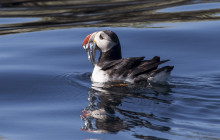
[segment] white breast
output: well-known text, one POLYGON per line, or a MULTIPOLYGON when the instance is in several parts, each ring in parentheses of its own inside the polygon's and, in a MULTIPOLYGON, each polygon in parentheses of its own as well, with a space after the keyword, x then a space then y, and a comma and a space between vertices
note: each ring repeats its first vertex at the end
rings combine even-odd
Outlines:
POLYGON ((99 66, 95 65, 92 75, 91 80, 94 82, 108 82, 110 80, 108 75, 105 71, 101 70, 101 68, 99 66))

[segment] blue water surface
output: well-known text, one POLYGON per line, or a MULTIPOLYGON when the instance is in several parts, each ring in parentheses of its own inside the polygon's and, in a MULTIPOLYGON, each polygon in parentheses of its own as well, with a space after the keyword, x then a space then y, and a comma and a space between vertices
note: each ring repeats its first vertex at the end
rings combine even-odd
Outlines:
POLYGON ((42 140, 103 139, 107 140, 118 139, 163 139, 193 140, 197 139, 212 140, 220 139, 220 108, 219 110, 220 102, 220 50, 219 46, 220 24, 220 20, 209 20, 207 21, 173 22, 168 22, 154 23, 143 25, 143 28, 127 27, 84 27, 61 29, 39 31, 2 35, 0 37, 0 140, 42 140), (159 85, 151 86, 147 85, 108 88, 96 87, 91 83, 90 77, 92 70, 92 66, 88 59, 87 55, 81 45, 84 38, 89 34, 100 30, 113 30, 118 36, 122 46, 122 56, 127 57, 146 56, 146 59, 150 59, 154 56, 159 56, 163 59, 171 59, 166 65, 174 65, 175 67, 171 74, 168 85, 159 85), (85 116, 86 111, 103 111, 108 115, 89 116, 85 116))

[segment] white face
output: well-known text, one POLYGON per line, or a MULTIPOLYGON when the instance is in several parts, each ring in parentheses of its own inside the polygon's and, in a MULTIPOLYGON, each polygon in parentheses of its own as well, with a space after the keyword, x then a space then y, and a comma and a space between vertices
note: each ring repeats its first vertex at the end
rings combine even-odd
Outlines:
POLYGON ((102 52, 106 52, 116 45, 117 45, 117 43, 113 41, 112 40, 107 34, 102 31, 98 31, 100 32, 97 32, 94 38, 94 40, 96 43, 97 47, 98 47, 100 48, 102 52))

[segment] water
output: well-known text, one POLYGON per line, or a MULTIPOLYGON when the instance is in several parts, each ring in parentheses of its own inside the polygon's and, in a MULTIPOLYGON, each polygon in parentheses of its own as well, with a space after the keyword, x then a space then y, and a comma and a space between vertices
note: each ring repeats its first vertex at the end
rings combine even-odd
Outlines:
POLYGON ((78 1, 64 1, 35 3, 31 1, 25 3, 0 1, 0 25, 0 134, 0 140, 25 140, 92 139, 191 139, 202 139, 213 140, 220 139, 220 93, 220 54, 219 42, 220 28, 220 21, 217 16, 220 12, 218 8, 209 1, 207 9, 204 9, 204 1, 182 1, 178 3, 174 1, 154 1, 159 3, 145 1, 139 2, 109 3, 98 2, 97 6, 113 5, 117 7, 114 12, 107 8, 100 11, 87 1, 83 5, 78 1), (123 87, 114 87, 102 88, 92 84, 90 78, 92 66, 87 60, 87 56, 81 45, 85 36, 95 31, 107 29, 116 32, 121 42, 123 57, 145 56, 149 59, 156 55, 162 58, 172 60, 167 64, 175 66, 168 85, 156 85, 150 86, 146 85, 123 87), (137 9, 126 18, 120 11, 123 5, 128 7, 127 11, 137 9), (165 14, 158 9, 177 7, 165 14), (104 20, 106 16, 121 19, 113 22, 104 20), (189 14, 181 6, 189 6, 189 14), (95 10, 89 14, 84 11, 91 9, 95 10), (79 7, 78 12, 73 13, 75 7, 79 7), (196 9, 190 9, 190 5, 195 6, 196 3, 196 9), (95 115, 90 114, 95 111, 100 111, 95 115), (172 5, 166 2, 174 2, 172 5), (77 15, 75 19, 70 17, 77 15), (107 14, 112 11, 112 15, 107 14), (155 18, 150 14, 155 14, 155 18))
POLYGON ((196 4, 188 5, 173 7, 165 9, 160 10, 160 12, 175 12, 190 11, 196 11, 201 10, 205 9, 203 10, 212 9, 218 9, 220 7, 220 3, 216 3, 212 2, 214 3, 208 3, 196 4))

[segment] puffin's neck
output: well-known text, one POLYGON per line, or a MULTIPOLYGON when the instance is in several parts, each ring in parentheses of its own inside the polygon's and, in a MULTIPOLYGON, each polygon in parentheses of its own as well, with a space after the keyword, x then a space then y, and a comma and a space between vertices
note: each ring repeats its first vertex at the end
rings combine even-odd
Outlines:
POLYGON ((98 60, 97 65, 99 65, 104 62, 108 61, 117 60, 122 58, 121 52, 121 48, 120 44, 118 45, 113 47, 113 48, 106 52, 101 52, 100 50, 100 56, 98 60))

